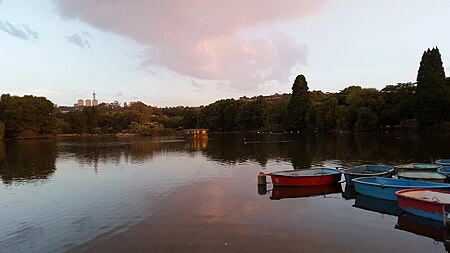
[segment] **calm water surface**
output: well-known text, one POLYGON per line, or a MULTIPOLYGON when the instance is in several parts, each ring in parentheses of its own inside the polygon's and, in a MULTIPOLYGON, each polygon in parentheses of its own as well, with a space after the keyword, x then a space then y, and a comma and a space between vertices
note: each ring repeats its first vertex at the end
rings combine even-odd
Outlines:
POLYGON ((369 163, 397 164, 414 161, 429 162, 431 158, 450 158, 450 136, 443 135, 389 134, 325 134, 303 135, 211 135, 208 141, 187 141, 169 138, 113 137, 65 138, 49 140, 11 141, 0 142, 0 252, 256 252, 447 252, 444 242, 448 236, 441 224, 402 213, 394 202, 378 200, 358 195, 344 184, 321 187, 294 188, 288 189, 267 187, 268 192, 256 186, 256 176, 260 171, 269 172, 279 170, 317 166, 345 167, 369 163))

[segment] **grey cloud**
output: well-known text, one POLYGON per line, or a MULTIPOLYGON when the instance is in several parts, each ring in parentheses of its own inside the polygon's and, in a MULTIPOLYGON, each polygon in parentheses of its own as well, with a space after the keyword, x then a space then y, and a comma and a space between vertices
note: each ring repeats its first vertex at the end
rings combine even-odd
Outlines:
POLYGON ((123 97, 123 92, 119 92, 114 96, 119 97, 123 97))
POLYGON ((66 36, 66 38, 69 42, 78 46, 82 48, 91 48, 88 38, 92 38, 92 35, 87 32, 83 31, 85 32, 78 33, 68 36, 66 36))
POLYGON ((196 92, 198 92, 202 91, 202 90, 204 87, 205 86, 197 82, 192 79, 191 80, 191 84, 194 88, 195 93, 196 92))
POLYGON ((22 24, 14 25, 9 22, 5 20, 6 21, 0 21, 0 29, 14 37, 19 38, 24 40, 33 41, 39 39, 39 35, 35 30, 31 29, 28 25, 24 24, 22 24))
POLYGON ((201 88, 204 86, 199 83, 191 79, 191 83, 193 87, 197 88, 201 88))

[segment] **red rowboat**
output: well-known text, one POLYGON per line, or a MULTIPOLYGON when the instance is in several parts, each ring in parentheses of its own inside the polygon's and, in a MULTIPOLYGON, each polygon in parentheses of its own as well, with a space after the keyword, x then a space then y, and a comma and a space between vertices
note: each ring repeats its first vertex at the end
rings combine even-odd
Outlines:
POLYGON ((302 169, 285 171, 273 172, 269 174, 272 180, 272 184, 275 186, 303 186, 320 185, 335 184, 340 181, 342 172, 339 170, 331 168, 309 168, 307 169, 302 169))
POLYGON ((432 189, 408 189, 396 192, 399 207, 410 213, 423 217, 436 220, 443 221, 443 211, 444 205, 450 205, 450 193, 445 191, 432 189))

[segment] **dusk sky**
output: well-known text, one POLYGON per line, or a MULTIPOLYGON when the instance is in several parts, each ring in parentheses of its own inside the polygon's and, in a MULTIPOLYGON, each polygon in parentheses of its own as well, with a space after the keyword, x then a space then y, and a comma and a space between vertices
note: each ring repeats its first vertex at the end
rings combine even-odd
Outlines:
POLYGON ((342 0, 94 0, 0 0, 0 94, 44 96, 58 105, 73 105, 77 99, 91 98, 94 89, 100 102, 120 102, 139 101, 158 107, 183 105, 188 106, 206 105, 220 99, 280 93, 290 93, 293 81, 298 73, 306 76, 310 90, 335 92, 353 84, 381 89, 388 84, 415 81, 423 50, 437 46, 440 50, 448 77, 450 70, 449 0, 398 0, 394 1, 342 0))

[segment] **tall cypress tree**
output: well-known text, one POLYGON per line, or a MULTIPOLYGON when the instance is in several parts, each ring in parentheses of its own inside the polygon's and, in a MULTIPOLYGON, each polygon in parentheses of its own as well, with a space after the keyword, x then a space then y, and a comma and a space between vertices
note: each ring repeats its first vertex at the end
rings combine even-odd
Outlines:
POLYGON ((437 47, 424 52, 420 64, 417 77, 417 86, 415 96, 415 115, 421 127, 429 127, 436 123, 443 122, 447 117, 449 101, 449 90, 446 84, 445 75, 440 53, 437 47))
POLYGON ((289 102, 288 107, 288 112, 287 116, 288 120, 288 126, 290 130, 298 131, 306 127, 306 115, 311 105, 311 101, 310 96, 308 92, 308 87, 306 79, 304 75, 298 75, 296 78, 292 87, 292 96, 289 102))

